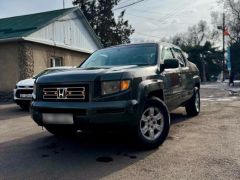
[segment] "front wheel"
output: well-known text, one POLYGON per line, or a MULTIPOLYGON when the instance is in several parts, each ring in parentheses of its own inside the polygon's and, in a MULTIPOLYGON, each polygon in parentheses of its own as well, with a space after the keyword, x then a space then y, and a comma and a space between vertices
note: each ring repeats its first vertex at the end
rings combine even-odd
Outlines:
POLYGON ((170 127, 170 118, 168 110, 166 106, 163 101, 162 102, 159 98, 153 97, 146 102, 139 121, 137 129, 137 137, 138 141, 143 148, 150 149, 156 148, 158 147, 164 142, 168 135, 170 127))
POLYGON ((199 88, 195 88, 193 96, 187 103, 185 107, 187 114, 187 115, 192 116, 197 116, 200 112, 200 95, 199 88))

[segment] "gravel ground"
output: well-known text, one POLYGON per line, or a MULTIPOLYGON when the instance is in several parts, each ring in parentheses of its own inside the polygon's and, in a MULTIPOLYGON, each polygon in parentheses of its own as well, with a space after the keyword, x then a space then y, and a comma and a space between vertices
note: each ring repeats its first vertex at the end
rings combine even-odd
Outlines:
POLYGON ((215 88, 202 88, 202 109, 201 114, 197 117, 191 118, 187 117, 183 108, 179 108, 171 114, 172 118, 172 125, 168 139, 160 148, 150 151, 140 151, 133 147, 127 137, 120 137, 109 134, 99 135, 87 135, 83 134, 78 137, 63 139, 58 139, 53 136, 33 123, 28 112, 21 111, 15 104, 0 104, 0 179, 106 179, 187 179, 191 180, 198 179, 223 179, 221 180, 231 179, 240 180, 240 117, 239 119, 240 104, 239 97, 231 96, 223 89, 219 90, 215 88))

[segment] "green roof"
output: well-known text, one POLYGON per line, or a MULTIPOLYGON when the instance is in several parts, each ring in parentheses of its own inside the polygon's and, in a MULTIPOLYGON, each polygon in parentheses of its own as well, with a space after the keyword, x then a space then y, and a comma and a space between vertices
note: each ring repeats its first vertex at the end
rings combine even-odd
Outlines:
POLYGON ((67 9, 55 10, 53 11, 45 12, 34 14, 19 16, 7 18, 0 19, 0 39, 19 38, 24 37, 35 31, 48 24, 57 18, 74 9, 76 8, 69 8, 67 9))

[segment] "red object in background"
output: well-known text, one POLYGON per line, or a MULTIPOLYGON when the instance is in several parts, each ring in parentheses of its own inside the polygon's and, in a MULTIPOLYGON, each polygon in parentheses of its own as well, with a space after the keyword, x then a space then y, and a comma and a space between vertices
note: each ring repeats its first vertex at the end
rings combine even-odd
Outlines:
POLYGON ((225 36, 229 36, 230 34, 227 28, 225 28, 224 33, 225 36))

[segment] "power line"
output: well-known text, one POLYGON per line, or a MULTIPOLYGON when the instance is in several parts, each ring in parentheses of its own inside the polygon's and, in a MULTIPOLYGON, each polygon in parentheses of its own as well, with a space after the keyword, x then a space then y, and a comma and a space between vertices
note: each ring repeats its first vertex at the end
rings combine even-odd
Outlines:
MULTIPOLYGON (((176 8, 175 11, 174 11, 171 13, 161 18, 159 21, 162 21, 162 23, 166 22, 166 21, 174 16, 178 13, 176 9, 182 8, 180 7, 178 8, 176 8)), ((181 10, 184 11, 189 7, 186 7, 181 10)))
MULTIPOLYGON (((181 10, 181 12, 185 11, 186 8, 189 8, 187 7, 186 6, 183 10, 181 7, 177 7, 177 8, 170 10, 170 12, 165 14, 161 16, 158 20, 153 18, 135 15, 136 14, 130 14, 127 12, 128 14, 132 16, 145 18, 150 20, 154 20, 155 22, 155 20, 162 23, 166 23, 167 20, 171 18, 177 14, 179 14, 179 10, 181 10)), ((154 14, 158 14, 155 10, 155 12, 144 10, 144 12, 152 13, 154 14)), ((143 12, 142 11, 142 10, 135 9, 135 10, 143 12)), ((183 17, 183 15, 180 16, 183 17)), ((183 22, 182 24, 184 24, 183 22)), ((186 22, 185 24, 187 24, 186 22)))
MULTIPOLYGON (((182 9, 181 7, 176 7, 178 8, 175 8, 171 10, 170 11, 170 12, 160 17, 160 19, 157 19, 149 17, 143 16, 139 16, 134 14, 128 13, 130 16, 140 17, 138 18, 144 18, 149 20, 158 21, 156 22, 166 23, 166 21, 174 16, 180 12, 177 11, 181 10, 182 11, 186 9, 187 8, 189 7, 186 7, 182 9)), ((134 32, 137 34, 143 35, 144 36, 156 38, 160 38, 161 40, 161 37, 153 35, 146 34, 138 32, 134 32)), ((140 2, 145 1, 143 0, 139 1, 134 2, 136 3, 132 3, 128 5, 118 8, 119 9, 126 8, 140 2)), ((175 23, 178 24, 188 24, 186 23, 175 23)), ((145 9, 144 12, 147 12, 145 9)), ((124 2, 126 2, 125 0, 124 2)), ((191 23, 193 23, 192 21, 191 23)))
MULTIPOLYGON (((177 7, 177 8, 172 9, 169 13, 164 15, 160 17, 161 18, 156 21, 160 22, 162 20, 164 21, 160 23, 162 23, 166 22, 167 19, 171 18, 172 15, 173 17, 180 8, 181 10, 181 7, 177 7)), ((136 34, 140 34, 140 35, 149 37, 162 39, 163 38, 158 36, 152 35, 151 35, 143 33, 135 32, 136 34)), ((184 9, 186 9, 185 7, 184 9)))
POLYGON ((159 22, 159 20, 158 19, 149 17, 136 15, 131 13, 127 12, 128 15, 133 16, 138 18, 142 18, 155 21, 159 22))
POLYGON ((113 11, 119 10, 125 8, 129 7, 142 2, 146 0, 139 0, 134 2, 133 2, 127 5, 125 5, 121 7, 113 9, 113 11))
MULTIPOLYGON (((183 9, 180 8, 182 7, 178 7, 174 9, 170 11, 171 12, 167 14, 162 16, 163 17, 159 17, 161 18, 156 21, 163 23, 161 24, 165 24, 167 20, 173 17, 177 14, 179 9, 180 9, 183 11, 189 7, 186 7, 183 9)), ((186 23, 176 23, 179 24, 188 24, 186 23)), ((154 19, 152 18, 151 18, 152 20, 154 19)), ((135 14, 134 16, 136 16, 135 14)), ((150 19, 149 17, 148 19, 150 19)), ((154 20, 156 20, 155 18, 154 20)))
MULTIPOLYGON (((146 19, 150 20, 163 24, 169 24, 165 21, 160 22, 162 21, 161 20, 154 18, 152 18, 144 16, 140 16, 130 13, 126 13, 129 15, 134 17, 146 19)), ((184 22, 177 22, 174 24, 187 24, 192 23, 194 22, 186 21, 184 22)))
POLYGON ((180 7, 176 7, 178 8, 175 8, 171 10, 170 11, 170 12, 160 17, 161 18, 157 20, 158 22, 165 23, 167 19, 168 19, 175 15, 176 12, 182 8, 180 7))

